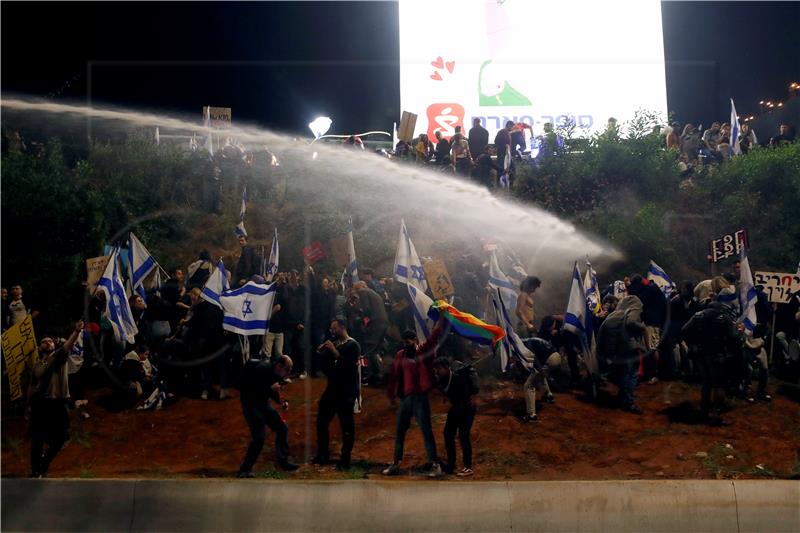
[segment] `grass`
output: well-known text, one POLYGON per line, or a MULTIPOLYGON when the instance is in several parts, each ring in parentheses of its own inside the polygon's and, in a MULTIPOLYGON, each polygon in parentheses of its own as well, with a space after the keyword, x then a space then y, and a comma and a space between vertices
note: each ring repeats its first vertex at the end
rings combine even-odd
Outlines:
POLYGON ((74 443, 81 446, 85 448, 92 448, 92 435, 89 431, 84 428, 82 424, 74 424, 70 429, 70 433, 69 442, 74 443))
POLYGON ((265 479, 275 479, 282 480, 288 477, 286 472, 279 470, 270 469, 260 472, 256 472, 256 478, 265 479))

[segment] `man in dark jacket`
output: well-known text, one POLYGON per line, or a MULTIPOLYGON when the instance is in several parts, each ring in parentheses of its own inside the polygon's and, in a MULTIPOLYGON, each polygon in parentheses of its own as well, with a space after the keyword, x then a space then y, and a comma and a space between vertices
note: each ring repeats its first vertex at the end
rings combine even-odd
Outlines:
POLYGON ((480 118, 473 118, 473 127, 468 131, 469 149, 472 154, 481 154, 488 145, 489 138, 489 134, 487 130, 481 126, 481 122, 480 118))
POLYGON ((423 435, 427 456, 430 465, 429 477, 437 477, 441 475, 441 466, 438 461, 435 440, 432 429, 428 394, 435 384, 432 363, 436 355, 444 320, 441 316, 427 340, 420 345, 415 331, 407 330, 402 334, 403 348, 397 352, 392 367, 387 392, 389 398, 393 405, 399 397, 400 403, 397 413, 396 436, 393 463, 382 471, 382 475, 397 475, 400 471, 400 464, 403 458, 405 435, 410 426, 411 418, 415 418, 423 435))
POLYGON ((357 295, 363 323, 363 353, 367 360, 368 365, 362 381, 367 382, 379 382, 381 378, 381 364, 378 353, 388 327, 388 319, 383 298, 377 293, 368 287, 365 281, 358 281, 352 288, 357 295))
POLYGON ((456 457, 455 437, 457 432, 461 444, 464 467, 456 474, 460 477, 465 477, 473 475, 472 462, 472 448, 470 432, 476 415, 475 395, 479 392, 477 374, 473 368, 456 361, 451 363, 450 359, 438 356, 432 365, 437 378, 437 385, 448 398, 450 405, 444 429, 444 438, 447 455, 447 464, 444 471, 448 474, 453 474, 455 469, 456 457))
POLYGON ((328 378, 327 386, 320 399, 317 420, 317 453, 311 463, 318 464, 326 464, 329 460, 329 426, 334 416, 338 416, 342 434, 342 446, 340 459, 336 466, 337 470, 349 470, 354 439, 354 405, 358 392, 358 371, 357 366, 360 355, 360 347, 356 341, 348 335, 345 319, 336 319, 331 322, 330 330, 333 340, 327 340, 318 347, 317 352, 324 357, 322 365, 328 378))
POLYGON ((622 299, 615 311, 607 316, 600 328, 597 342, 598 358, 604 358, 616 367, 617 382, 619 389, 619 397, 623 409, 634 414, 642 414, 642 410, 635 402, 634 392, 636 385, 641 354, 644 349, 643 337, 645 330, 645 325, 641 319, 643 305, 637 296, 630 295, 622 299))
POLYGON ((281 355, 275 363, 252 359, 247 362, 243 370, 240 392, 240 398, 244 417, 251 432, 251 442, 239 470, 238 477, 250 478, 254 477, 252 469, 263 447, 266 436, 265 425, 271 429, 276 435, 275 445, 278 464, 282 469, 290 471, 296 470, 299 466, 289 461, 288 426, 281 416, 270 404, 270 400, 281 405, 285 411, 290 405, 280 395, 281 383, 292 371, 292 360, 287 356, 281 355))
POLYGON ((246 236, 240 235, 238 239, 240 247, 240 256, 235 270, 234 281, 234 285, 239 286, 244 285, 253 275, 260 274, 260 264, 261 262, 256 249, 249 245, 246 236))
POLYGON ((657 352, 661 343, 661 332, 667 321, 669 305, 667 298, 657 285, 639 275, 633 275, 628 290, 628 294, 636 296, 641 300, 643 307, 641 319, 646 327, 644 335, 645 352, 643 358, 644 377, 652 383, 657 381, 659 355, 657 352))
POLYGON ((701 413, 705 421, 716 424, 725 424, 723 420, 710 415, 712 404, 712 391, 717 408, 721 408, 725 400, 725 365, 728 358, 742 349, 743 336, 735 321, 735 315, 732 305, 728 303, 731 296, 735 296, 735 289, 726 286, 705 309, 697 313, 684 325, 682 332, 687 342, 693 345, 699 356, 698 361, 703 381, 701 395, 701 413))

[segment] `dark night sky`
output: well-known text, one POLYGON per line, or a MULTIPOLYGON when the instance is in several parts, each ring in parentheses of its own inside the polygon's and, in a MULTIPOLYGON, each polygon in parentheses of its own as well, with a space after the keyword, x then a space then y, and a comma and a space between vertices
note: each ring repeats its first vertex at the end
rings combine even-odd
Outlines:
MULTIPOLYGON (((3 2, 2 7, 2 93, 20 93, 67 102, 87 102, 87 62, 93 61, 90 80, 92 101, 151 110, 195 113, 199 118, 202 105, 232 106, 234 118, 280 129, 306 132, 306 123, 320 112, 334 117, 336 131, 387 129, 399 114, 399 90, 397 4, 392 2, 178 3, 81 3, 3 2)), ((705 124, 728 117, 728 97, 733 96, 740 114, 755 113, 759 99, 785 99, 789 82, 800 81, 800 58, 797 29, 800 25, 800 2, 667 2, 662 4, 669 106, 679 120, 705 124)))

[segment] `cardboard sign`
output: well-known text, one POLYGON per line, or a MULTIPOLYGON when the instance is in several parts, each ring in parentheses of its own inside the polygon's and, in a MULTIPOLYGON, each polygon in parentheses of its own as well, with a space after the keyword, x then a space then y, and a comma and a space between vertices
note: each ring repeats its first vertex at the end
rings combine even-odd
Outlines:
POLYGON ((232 119, 232 108, 221 107, 203 106, 203 114, 204 120, 208 119, 209 121, 208 125, 214 128, 221 129, 226 129, 231 127, 232 119))
POLYGON ((745 229, 741 229, 737 231, 710 241, 709 246, 709 261, 713 263, 741 253, 742 247, 748 245, 747 233, 745 229))
POLYGON ((800 277, 795 273, 779 273, 758 271, 754 273, 754 285, 760 285, 764 287, 764 291, 767 295, 771 303, 788 303, 792 294, 800 290, 800 277))
POLYGON ((90 292, 94 292, 100 279, 108 264, 110 256, 106 255, 89 259, 86 260, 87 280, 87 287, 90 292))
POLYGON ((439 260, 426 261, 423 266, 426 278, 431 289, 433 295, 435 299, 444 299, 455 294, 453 284, 443 261, 439 260))
POLYGON ((312 265, 317 262, 320 261, 326 257, 326 254, 320 242, 316 241, 303 248, 303 255, 304 259, 307 264, 312 265))
POLYGON ((27 372, 28 380, 34 366, 38 360, 38 349, 33 328, 32 318, 29 314, 24 320, 14 325, 2 334, 2 349, 8 374, 9 388, 9 394, 12 401, 22 397, 23 377, 27 372))
POLYGON ((407 142, 411 142, 413 138, 417 119, 417 115, 403 110, 401 118, 400 126, 397 134, 399 139, 407 142))

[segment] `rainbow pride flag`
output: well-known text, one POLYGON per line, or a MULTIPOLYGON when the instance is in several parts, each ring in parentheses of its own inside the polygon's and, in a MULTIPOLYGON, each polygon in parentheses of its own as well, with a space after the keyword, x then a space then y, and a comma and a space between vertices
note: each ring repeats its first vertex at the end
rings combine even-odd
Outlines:
POLYGON ((501 327, 493 325, 487 324, 471 314, 460 311, 451 305, 442 300, 438 300, 432 304, 428 312, 428 317, 435 321, 439 319, 440 315, 444 317, 452 326, 456 334, 483 345, 489 345, 494 346, 505 337, 505 333, 501 327))

